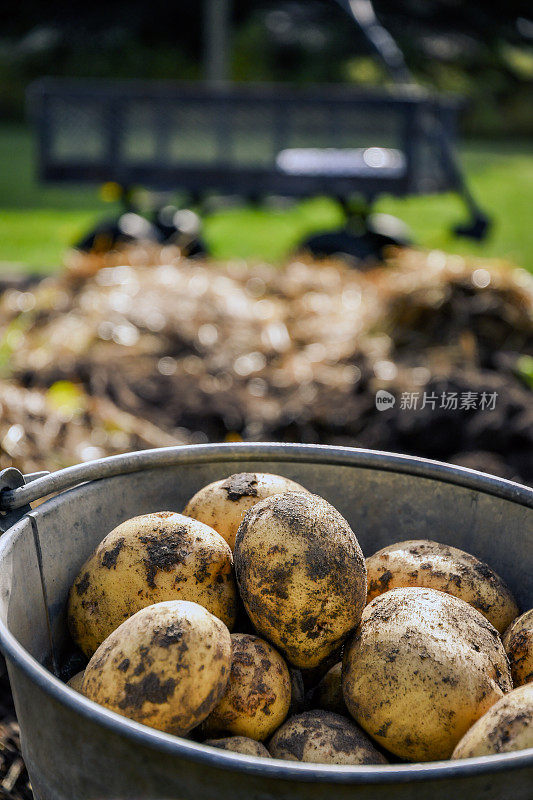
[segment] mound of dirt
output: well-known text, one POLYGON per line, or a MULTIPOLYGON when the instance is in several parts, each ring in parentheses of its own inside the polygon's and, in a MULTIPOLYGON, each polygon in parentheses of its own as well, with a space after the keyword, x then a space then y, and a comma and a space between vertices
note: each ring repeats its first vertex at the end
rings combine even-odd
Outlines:
POLYGON ((502 264, 470 261, 436 252, 402 251, 378 268, 361 273, 335 261, 294 261, 281 268, 232 262, 220 264, 182 258, 177 250, 139 247, 101 257, 80 256, 68 272, 29 288, 7 288, 0 297, 0 365, 4 378, 0 390, 0 464, 16 464, 23 469, 52 468, 116 452, 175 443, 232 440, 284 440, 359 445, 463 462, 471 452, 502 475, 525 481, 532 480, 530 359, 533 353, 533 279, 526 272, 502 264), (381 389, 391 393, 397 402, 385 411, 376 409, 376 392, 381 389), (419 395, 416 407, 407 404, 407 395, 419 395), (469 392, 477 402, 464 403, 469 392))

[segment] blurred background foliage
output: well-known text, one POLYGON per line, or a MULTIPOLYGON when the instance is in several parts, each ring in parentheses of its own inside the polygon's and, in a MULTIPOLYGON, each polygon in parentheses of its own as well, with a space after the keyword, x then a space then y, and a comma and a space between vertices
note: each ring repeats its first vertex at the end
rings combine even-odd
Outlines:
MULTIPOLYGON (((44 74, 86 77, 194 79, 202 78, 202 3, 170 3, 166 1, 115 0, 104 5, 73 0, 25 0, 11 5, 0 29, 0 112, 5 119, 22 120, 24 113, 24 89, 31 80, 44 74)), ((375 0, 377 15, 398 41, 416 78, 426 86, 466 95, 470 100, 464 116, 464 132, 475 137, 523 137, 533 134, 533 109, 530 95, 533 76, 533 24, 528 16, 530 5, 526 0, 460 2, 453 0, 375 0)), ((232 77, 237 80, 312 82, 339 81, 376 85, 387 79, 365 40, 341 8, 331 0, 233 0, 232 77)))
MULTIPOLYGON (((9 6, 0 27, 0 272, 56 270, 67 246, 80 238, 97 220, 118 210, 103 201, 97 186, 52 186, 40 184, 37 178, 31 130, 27 124, 24 98, 27 85, 40 76, 197 80, 205 77, 205 0, 196 3, 130 0, 112 0, 105 5, 74 0, 23 0, 9 6)), ((464 215, 458 199, 451 195, 406 199, 380 198, 376 210, 400 216, 410 227, 415 241, 423 247, 505 259, 533 270, 533 230, 530 219, 533 184, 533 25, 530 1, 514 0, 497 4, 490 0, 374 0, 377 16, 396 38, 417 81, 428 87, 466 97, 461 123, 461 159, 474 194, 494 222, 490 237, 482 244, 455 238, 448 231, 464 215)), ((335 0, 226 0, 231 6, 230 78, 238 81, 347 82, 360 86, 381 85, 389 79, 363 34, 335 0)), ((305 234, 338 226, 341 212, 331 200, 317 198, 289 209, 252 208, 232 209, 205 220, 205 235, 214 257, 282 260, 305 234)))

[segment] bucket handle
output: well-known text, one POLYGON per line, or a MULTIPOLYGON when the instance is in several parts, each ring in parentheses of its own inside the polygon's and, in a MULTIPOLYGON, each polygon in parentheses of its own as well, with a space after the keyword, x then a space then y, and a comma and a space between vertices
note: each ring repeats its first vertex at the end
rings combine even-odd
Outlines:
POLYGON ((46 472, 34 473, 25 476, 18 470, 9 467, 0 472, 0 532, 5 531, 31 510, 29 503, 89 481, 98 480, 154 468, 162 468, 215 461, 238 462, 250 457, 255 461, 314 461, 319 450, 323 462, 338 465, 344 464, 377 470, 392 471, 447 482, 500 497, 533 509, 533 490, 529 487, 464 468, 435 461, 398 454, 355 448, 336 447, 321 445, 289 445, 282 443, 263 443, 258 447, 258 443, 232 443, 166 447, 111 456, 65 468, 53 473, 46 472), (354 452, 358 457, 354 463, 354 452))
MULTIPOLYGON (((111 456, 61 469, 56 472, 43 471, 23 475, 18 469, 10 467, 0 471, 0 533, 4 532, 31 510, 29 503, 71 488, 85 482, 139 471, 148 468, 173 466, 176 462, 175 452, 184 448, 165 447, 111 456)), ((225 445, 226 453, 233 448, 229 445, 225 445)), ((240 457, 235 453, 236 460, 240 457)))
MULTIPOLYGON (((6 530, 5 521, 10 512, 18 512, 9 524, 16 522, 30 510, 29 506, 32 502, 73 487, 85 482, 136 472, 145 469, 174 466, 176 462, 176 452, 187 448, 179 447, 165 447, 110 456, 61 469, 56 472, 39 472, 23 475, 19 470, 10 467, 0 471, 0 532, 6 530)), ((213 447, 224 449, 224 458, 232 458, 237 461, 241 457, 240 450, 245 450, 242 445, 225 444, 213 447)), ((198 461, 197 450, 205 450, 204 460, 210 459, 210 445, 192 446, 191 461, 198 461)))
POLYGON ((45 471, 23 474, 13 466, 0 471, 0 533, 4 532, 31 510, 29 503, 23 501, 19 504, 14 504, 10 506, 4 505, 4 497, 7 492, 16 493, 17 490, 38 479, 48 476, 50 473, 45 471))
POLYGON ((18 469, 10 467, 0 471, 0 532, 4 531, 21 518, 30 510, 29 503, 73 487, 85 482, 135 472, 144 469, 156 467, 167 467, 175 465, 175 451, 183 448, 164 447, 148 450, 111 456, 61 469, 56 472, 43 471, 23 475, 18 469), (10 525, 6 525, 7 518, 11 518, 10 525))

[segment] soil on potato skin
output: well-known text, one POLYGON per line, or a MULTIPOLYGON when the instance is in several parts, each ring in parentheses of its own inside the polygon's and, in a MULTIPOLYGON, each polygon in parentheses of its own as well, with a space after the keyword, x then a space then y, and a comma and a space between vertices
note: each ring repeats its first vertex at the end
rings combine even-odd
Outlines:
MULTIPOLYGON (((533 482, 533 366, 533 277, 503 264, 409 250, 393 253, 386 263, 363 273, 333 260, 314 262, 299 257, 282 268, 233 262, 220 264, 182 258, 177 248, 140 246, 102 256, 75 256, 64 274, 37 282, 0 280, 0 467, 15 466, 25 472, 61 468, 80 461, 148 447, 211 441, 286 441, 358 446, 406 453, 459 464, 529 484, 533 482), (469 393, 496 395, 496 408, 446 408, 440 398, 453 394, 458 398, 469 393), (395 406, 378 412, 374 398, 380 388, 395 396, 395 406), (419 393, 417 409, 402 407, 402 393, 419 393), (432 399, 423 406, 423 394, 432 399)), ((31 796, 18 748, 18 734, 6 678, 0 680, 0 799, 29 800, 31 796)))

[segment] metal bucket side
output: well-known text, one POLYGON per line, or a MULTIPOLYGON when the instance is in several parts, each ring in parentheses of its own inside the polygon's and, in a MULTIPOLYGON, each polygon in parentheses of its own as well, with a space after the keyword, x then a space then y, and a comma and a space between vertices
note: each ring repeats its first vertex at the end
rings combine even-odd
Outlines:
MULTIPOLYGON (((163 454, 174 465, 86 484, 45 503, 35 511, 54 636, 58 648, 64 627, 63 611, 67 588, 82 562, 105 531, 127 516, 163 507, 180 509, 187 497, 201 485, 238 469, 258 469, 285 473, 332 500, 354 525, 368 554, 388 541, 421 536, 438 538, 474 551, 504 572, 525 574, 524 597, 532 602, 531 569, 531 511, 514 499, 502 499, 502 493, 516 499, 515 485, 498 482, 497 495, 490 492, 491 482, 472 472, 414 460, 413 471, 424 470, 426 478, 412 477, 403 459, 404 472, 393 473, 395 457, 337 448, 256 445, 243 448, 217 446, 177 449, 163 454), (450 468, 450 484, 440 478, 450 468), (485 549, 489 548, 498 561, 488 558, 485 549), (457 486, 463 477, 469 488, 457 486), (398 534, 408 526, 409 534, 398 534), (356 504, 350 497, 356 491, 356 504)), ((383 787, 392 798, 420 797, 419 780, 430 781, 426 788, 433 798, 449 797, 451 790, 472 791, 472 797, 526 798, 532 778, 533 751, 462 762, 425 765, 339 768, 250 759, 207 749, 140 726, 90 703, 57 681, 26 654, 8 629, 19 632, 14 610, 25 606, 23 594, 13 594, 12 579, 19 569, 6 569, 24 539, 28 547, 28 520, 18 524, 0 541, 0 614, 0 638, 8 659, 30 772, 40 800, 60 800, 133 797, 161 800, 172 786, 173 797, 211 796, 213 786, 231 784, 232 797, 325 797, 328 783, 354 785, 341 791, 348 797, 383 797, 383 787), (101 765, 105 786, 98 776, 96 761, 101 765), (250 782, 248 774, 260 776, 259 783, 250 782), (42 719, 51 719, 43 733, 42 719), (143 779, 136 773, 141 762, 143 779), (140 754, 147 747, 146 763, 140 754)), ((34 625, 42 632, 43 616, 35 613, 34 625)))
POLYGON ((37 660, 42 663, 46 661, 50 653, 51 642, 48 626, 47 610, 43 592, 41 572, 38 552, 29 519, 25 518, 0 539, 0 547, 2 551, 0 577, 0 620, 7 630, 16 632, 17 640, 21 647, 37 660))
POLYGON ((455 797, 473 800, 531 800, 533 773, 531 758, 519 753, 459 762, 442 762, 426 765, 339 768, 335 766, 303 764, 255 758, 211 749, 161 734, 131 722, 126 732, 119 718, 109 712, 103 715, 88 700, 84 714, 73 711, 62 696, 70 690, 57 681, 58 692, 50 691, 49 676, 45 675, 46 686, 37 676, 10 661, 10 676, 16 689, 15 698, 25 734, 32 724, 31 737, 23 735, 23 751, 37 800, 199 800, 219 800, 222 796, 236 800, 412 800, 450 800, 455 797))

